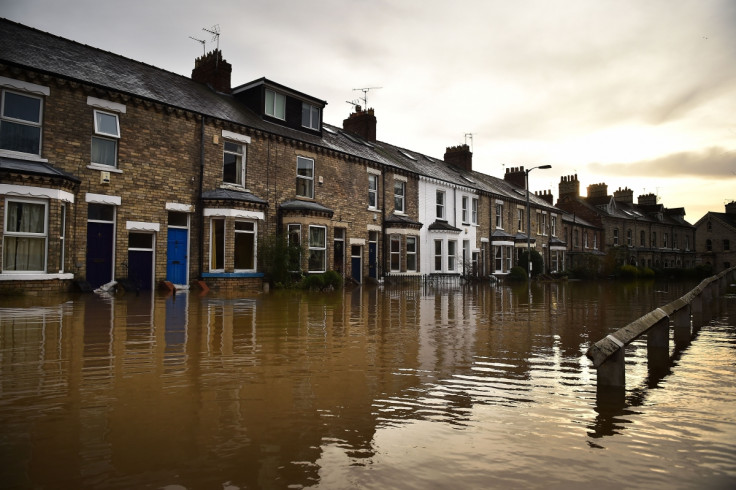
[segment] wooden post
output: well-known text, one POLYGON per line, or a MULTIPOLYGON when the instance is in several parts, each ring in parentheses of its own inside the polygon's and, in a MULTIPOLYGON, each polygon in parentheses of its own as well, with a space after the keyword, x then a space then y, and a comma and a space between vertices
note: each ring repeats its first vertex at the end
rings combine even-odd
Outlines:
POLYGON ((674 339, 676 348, 681 349, 685 347, 690 343, 691 337, 691 305, 688 304, 675 312, 673 316, 674 339))
POLYGON ((599 388, 604 387, 625 387, 625 348, 622 346, 614 353, 609 356, 606 361, 601 364, 597 369, 597 384, 599 388))
POLYGON ((669 362, 669 318, 665 317, 660 320, 651 327, 647 332, 647 355, 649 371, 658 376, 667 370, 669 362))

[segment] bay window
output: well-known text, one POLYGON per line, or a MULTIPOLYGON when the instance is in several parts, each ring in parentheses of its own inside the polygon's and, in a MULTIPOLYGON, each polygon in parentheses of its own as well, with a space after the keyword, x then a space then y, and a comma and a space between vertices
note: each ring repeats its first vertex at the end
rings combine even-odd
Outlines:
POLYGON ((309 226, 309 255, 308 272, 326 272, 326 228, 322 226, 309 226))
POLYGON ((255 271, 256 255, 256 233, 255 223, 251 221, 236 221, 234 229, 234 267, 236 271, 255 271))

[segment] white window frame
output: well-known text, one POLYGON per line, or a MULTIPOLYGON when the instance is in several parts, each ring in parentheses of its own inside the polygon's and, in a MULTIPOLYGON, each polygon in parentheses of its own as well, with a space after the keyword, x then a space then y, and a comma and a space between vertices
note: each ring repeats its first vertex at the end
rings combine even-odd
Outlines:
POLYGON ((223 183, 225 183, 243 187, 245 186, 246 172, 246 161, 247 149, 246 145, 240 142, 229 140, 225 140, 223 146, 223 156, 222 179, 223 183), (225 161, 226 155, 233 155, 236 159, 236 182, 225 181, 225 161), (239 148, 240 152, 228 150, 228 145, 233 145, 239 148), (240 172, 237 171, 238 159, 240 160, 240 172))
POLYGON ((442 272, 443 260, 443 241, 440 239, 434 239, 434 257, 433 272, 442 272))
POLYGON ((456 266, 457 242, 456 240, 447 240, 447 268, 448 272, 456 270, 456 266))
POLYGON ((253 220, 236 220, 234 223, 233 250, 234 272, 255 272, 257 268, 257 222, 253 220), (253 266, 250 268, 238 268, 235 263, 235 259, 237 256, 237 238, 239 234, 248 235, 252 235, 253 245, 253 253, 252 260, 253 266), (243 223, 252 225, 252 230, 238 230, 238 223, 243 223))
POLYGON ((616 228, 614 228, 613 231, 613 246, 618 246, 619 244, 619 230, 616 228))
POLYGON ((378 200, 379 182, 378 175, 370 173, 368 175, 368 209, 377 209, 378 200))
POLYGON ((309 248, 308 271, 310 273, 322 273, 326 272, 327 260, 327 230, 325 226, 310 225, 309 228, 308 242, 309 248), (323 242, 322 246, 312 244, 312 229, 318 229, 322 230, 323 242), (322 253, 322 263, 320 269, 313 269, 311 266, 312 253, 322 253))
POLYGON ((0 126, 5 122, 31 127, 38 128, 39 132, 38 139, 38 151, 33 153, 23 151, 9 148, 1 148, 0 151, 10 152, 25 155, 35 155, 40 156, 41 154, 43 139, 43 114, 44 98, 14 90, 2 89, 2 100, 0 101, 2 109, 0 112, 0 126), (38 122, 10 117, 5 115, 5 110, 7 106, 5 99, 7 93, 30 99, 34 99, 39 100, 38 122))
POLYGON ((118 142, 120 139, 120 123, 118 114, 110 112, 94 109, 93 112, 94 130, 94 134, 91 138, 91 145, 90 162, 92 165, 96 165, 104 167, 117 168, 118 164, 117 155, 118 157, 118 142), (108 163, 94 161, 93 157, 94 153, 93 149, 96 141, 109 141, 114 143, 114 160, 112 164, 108 163), (106 132, 101 129, 98 124, 98 115, 103 115, 113 117, 115 120, 115 124, 116 128, 115 133, 106 132))
POLYGON ((472 198, 471 203, 471 224, 476 225, 478 224, 478 214, 479 202, 478 198, 472 198))
POLYGON ((405 208, 406 182, 399 180, 394 180, 394 211, 398 213, 405 213, 405 208), (398 189, 401 193, 396 193, 398 189))
POLYGON ((314 198, 314 186, 315 162, 313 158, 310 158, 301 156, 297 156, 296 175, 296 195, 300 197, 304 197, 312 199, 314 198), (311 175, 304 174, 300 174, 300 162, 309 162, 310 166, 311 175), (306 193, 300 193, 300 186, 303 186, 306 193))
POLYGON ((319 131, 320 127, 320 108, 312 104, 306 102, 302 102, 302 126, 306 128, 319 131), (305 122, 305 116, 307 120, 305 122))
POLYGON ((285 116, 286 96, 271 89, 266 89, 265 94, 265 105, 264 110, 266 115, 282 120, 286 120, 285 116), (280 107, 279 106, 279 101, 281 102, 280 107))
POLYGON ((469 223, 468 218, 468 200, 469 202, 468 196, 461 196, 461 221, 464 225, 465 224, 469 223))
POLYGON ((557 235, 557 218, 556 214, 551 216, 550 225, 550 235, 554 237, 558 236, 557 235))
POLYGON ((389 237, 389 242, 390 244, 389 249, 390 253, 389 258, 389 267, 391 272, 401 272, 401 235, 395 234, 391 234, 389 237), (398 249, 393 248, 396 243, 398 245, 398 249), (396 266, 394 266, 394 260, 396 260, 396 266))
POLYGON ((436 192, 436 218, 442 220, 446 220, 445 205, 445 201, 446 195, 445 191, 439 190, 439 188, 436 192))
POLYGON ((517 208, 517 225, 518 231, 523 233, 524 231, 524 208, 517 208))
POLYGON ((224 272, 226 263, 225 259, 226 243, 226 221, 224 217, 212 217, 210 221, 210 240, 209 263, 209 272, 224 272), (215 267, 213 251, 217 245, 221 245, 222 261, 222 268, 217 268, 215 267), (220 243, 215 243, 215 222, 222 222, 222 239, 220 243))
POLYGON ((503 229, 503 204, 501 203, 496 203, 496 222, 495 220, 496 229, 503 229))
POLYGON ((4 210, 3 237, 2 253, 3 263, 3 272, 17 274, 32 274, 45 273, 47 269, 48 256, 49 212, 49 204, 47 200, 9 197, 6 197, 4 210), (33 239, 43 239, 42 268, 30 270, 6 269, 7 264, 6 260, 6 246, 9 246, 9 240, 6 239, 11 237, 33 239), (43 205, 43 232, 35 232, 9 231, 8 227, 9 211, 9 203, 21 203, 33 205, 43 205))

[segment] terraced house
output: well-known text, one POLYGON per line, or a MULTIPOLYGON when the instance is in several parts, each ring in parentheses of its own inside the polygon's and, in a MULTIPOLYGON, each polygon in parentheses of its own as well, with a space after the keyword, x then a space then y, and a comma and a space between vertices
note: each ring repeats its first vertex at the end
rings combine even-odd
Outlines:
POLYGON ((218 49, 197 59, 189 78, 6 20, 0 20, 0 213, 2 217, 0 289, 70 290, 75 282, 95 288, 122 278, 145 290, 164 280, 182 286, 197 280, 222 289, 260 289, 263 279, 258 260, 258 241, 280 232, 304 248, 299 269, 307 274, 335 270, 357 282, 385 277, 433 274, 507 274, 531 231, 533 244, 555 268, 563 262, 549 253, 566 245, 557 235, 559 211, 543 198, 531 195, 533 230, 516 227, 519 208, 525 207, 524 187, 472 170, 472 154, 466 145, 448 147, 443 158, 434 158, 377 140, 375 111, 358 107, 339 127, 323 123, 324 100, 264 78, 233 87, 230 66, 218 49))

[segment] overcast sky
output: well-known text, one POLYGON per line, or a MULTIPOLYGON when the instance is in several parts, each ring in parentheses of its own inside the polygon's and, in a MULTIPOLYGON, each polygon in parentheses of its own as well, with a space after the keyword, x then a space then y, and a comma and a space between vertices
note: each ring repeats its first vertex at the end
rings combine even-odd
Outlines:
POLYGON ((378 87, 367 91, 368 105, 376 110, 378 139, 441 159, 446 147, 466 143, 472 146, 474 169, 502 178, 505 167, 551 164, 554 168, 530 173, 530 189, 556 191, 561 176, 577 173, 583 195, 588 185, 606 182, 610 192, 627 185, 636 195, 655 192, 666 207, 684 207, 692 224, 708 211, 724 212, 724 203, 736 199, 736 0, 418 0, 199 0, 134 0, 110 2, 103 0, 0 0, 0 16, 187 76, 204 49, 189 36, 206 41, 207 51, 217 46, 204 29, 219 25, 222 56, 233 65, 233 86, 264 77, 329 102, 323 120, 339 126, 351 111, 351 102, 365 95, 355 88, 378 87))

